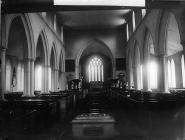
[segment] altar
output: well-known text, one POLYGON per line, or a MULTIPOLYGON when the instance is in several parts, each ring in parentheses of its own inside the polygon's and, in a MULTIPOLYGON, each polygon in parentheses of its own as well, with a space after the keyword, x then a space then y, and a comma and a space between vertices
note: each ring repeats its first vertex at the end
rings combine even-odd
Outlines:
POLYGON ((115 122, 114 118, 109 115, 110 114, 100 113, 88 113, 86 114, 82 114, 75 117, 72 121, 72 129, 73 137, 76 139, 106 139, 113 138, 115 134, 115 127, 114 129, 115 122))

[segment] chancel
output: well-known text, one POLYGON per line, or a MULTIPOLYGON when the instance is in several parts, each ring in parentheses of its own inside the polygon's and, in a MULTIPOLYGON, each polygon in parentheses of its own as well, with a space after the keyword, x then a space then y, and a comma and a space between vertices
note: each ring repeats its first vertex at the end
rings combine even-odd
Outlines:
POLYGON ((185 0, 100 0, 1 0, 0 16, 0 111, 0 140, 94 140, 185 140, 185 45, 185 0))

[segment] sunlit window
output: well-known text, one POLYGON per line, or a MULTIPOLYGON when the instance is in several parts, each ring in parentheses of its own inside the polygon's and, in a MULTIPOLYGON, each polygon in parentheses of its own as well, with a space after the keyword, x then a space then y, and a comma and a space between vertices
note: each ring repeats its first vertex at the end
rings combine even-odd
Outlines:
POLYGON ((142 10, 142 18, 144 18, 146 14, 146 9, 142 9, 141 12, 142 10))
POLYGON ((135 31, 135 12, 133 10, 132 15, 132 19, 133 27, 133 31, 135 31))
POLYGON ((140 66, 140 77, 141 75, 140 80, 140 85, 141 87, 139 88, 143 89, 143 69, 141 64, 140 66))
POLYGON ((127 41, 129 40, 129 31, 128 24, 126 24, 126 29, 127 41))
POLYGON ((19 62, 17 69, 17 91, 23 91, 24 89, 24 65, 20 63, 19 62))
POLYGON ((176 87, 176 83, 175 70, 175 64, 173 58, 170 62, 170 60, 168 60, 168 84, 169 88, 175 88, 176 87))
POLYGON ((149 88, 152 89, 157 89, 157 72, 158 68, 157 67, 157 63, 154 61, 150 61, 149 64, 148 68, 149 80, 149 88))
POLYGON ((183 87, 185 87, 185 73, 184 60, 184 55, 182 55, 181 60, 182 72, 182 77, 183 83, 183 87))
POLYGON ((11 89, 11 74, 12 76, 11 72, 12 70, 13 72, 10 61, 7 59, 6 62, 6 91, 10 91, 11 89))
POLYGON ((94 81, 103 81, 104 80, 103 75, 104 75, 103 68, 103 64, 101 60, 101 59, 96 56, 92 59, 91 60, 88 67, 89 78, 89 82, 94 81))
POLYGON ((46 12, 41 12, 41 15, 44 17, 42 18, 46 18, 46 12))
POLYGON ((62 25, 61 30, 61 40, 63 43, 64 39, 64 34, 63 36, 64 32, 64 29, 62 25))
POLYGON ((35 72, 35 90, 41 91, 42 89, 42 67, 38 65, 37 67, 36 65, 35 72))
POLYGON ((52 85, 51 87, 51 82, 52 76, 51 78, 52 74, 51 75, 52 72, 50 67, 49 70, 49 90, 51 90, 52 85))
POLYGON ((56 30, 56 14, 54 14, 54 24, 53 27, 54 25, 54 30, 56 30))

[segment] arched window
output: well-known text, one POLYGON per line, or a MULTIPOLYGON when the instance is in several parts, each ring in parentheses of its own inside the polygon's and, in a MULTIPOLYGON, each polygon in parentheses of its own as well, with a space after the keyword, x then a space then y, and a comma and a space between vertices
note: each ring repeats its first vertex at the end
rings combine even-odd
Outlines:
POLYGON ((148 78, 149 82, 148 80, 149 85, 149 89, 151 90, 153 89, 157 89, 158 82, 157 78, 158 72, 157 61, 155 53, 153 41, 151 36, 149 36, 149 43, 148 41, 150 55, 149 59, 148 68, 148 78))
POLYGON ((129 40, 129 31, 128 24, 126 24, 126 29, 127 41, 129 40))
POLYGON ((135 12, 133 10, 132 15, 132 19, 133 27, 133 31, 135 31, 135 12))
POLYGON ((140 84, 142 90, 143 88, 143 68, 141 64, 140 66, 140 84))
POLYGON ((11 65, 10 60, 7 59, 6 62, 6 91, 11 91, 11 74, 12 76, 11 71, 13 71, 11 65))
POLYGON ((35 90, 41 91, 42 89, 42 66, 40 65, 36 65, 35 70, 35 90))
POLYGON ((20 81, 18 82, 17 83, 17 91, 23 91, 24 89, 24 65, 19 62, 17 68, 17 81, 20 81))
POLYGON ((181 44, 181 42, 179 30, 178 24, 175 15, 173 13, 169 13, 169 17, 167 21, 166 36, 166 51, 168 63, 168 72, 167 70, 168 78, 168 87, 171 88, 182 87, 181 82, 176 82, 176 76, 178 77, 182 77, 182 81, 183 80, 183 76, 181 72, 179 70, 183 69, 182 68, 182 66, 178 64, 176 66, 174 60, 174 59, 177 55, 181 60, 181 54, 179 57, 179 54, 183 52, 183 48, 181 44), (177 74, 176 72, 177 69, 177 74))
POLYGON ((170 62, 170 60, 168 60, 168 84, 170 88, 176 88, 176 82, 175 69, 175 64, 173 58, 170 62))
POLYGON ((185 73, 184 60, 184 55, 182 55, 181 60, 182 73, 183 87, 184 89, 185 85, 185 73))
POLYGON ((103 68, 104 70, 102 60, 96 56, 94 57, 90 60, 88 68, 89 76, 89 82, 94 81, 104 81, 104 75, 103 68))
POLYGON ((46 12, 41 12, 42 17, 45 19, 46 17, 46 12))
POLYGON ((142 14, 142 18, 144 18, 146 14, 146 9, 141 9, 142 14))
POLYGON ((54 30, 56 31, 56 27, 57 25, 56 26, 57 22, 56 24, 57 20, 56 22, 57 18, 56 20, 56 14, 54 14, 54 18, 53 25, 54 30))
POLYGON ((50 66, 49 69, 49 76, 48 74, 49 78, 48 81, 49 79, 49 90, 51 90, 52 86, 52 81, 51 83, 52 79, 51 81, 52 77, 52 71, 50 66))
POLYGON ((149 63, 149 69, 148 67, 149 77, 149 85, 150 89, 157 89, 157 68, 158 70, 157 66, 157 62, 153 60, 152 59, 149 63))
POLYGON ((142 79, 141 70, 142 67, 140 63, 140 52, 137 42, 135 45, 134 56, 135 60, 134 61, 134 67, 133 68, 135 72, 134 73, 134 80, 135 84, 134 84, 136 89, 140 90, 141 88, 142 90, 142 81, 143 83, 142 79))

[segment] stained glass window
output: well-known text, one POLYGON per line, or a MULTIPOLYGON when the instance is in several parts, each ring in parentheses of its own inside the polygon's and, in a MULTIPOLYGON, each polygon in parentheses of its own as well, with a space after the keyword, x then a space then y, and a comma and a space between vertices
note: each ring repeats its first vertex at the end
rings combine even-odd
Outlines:
POLYGON ((88 68, 89 76, 89 82, 94 81, 104 81, 104 77, 103 66, 102 60, 96 56, 94 57, 90 60, 88 68))

